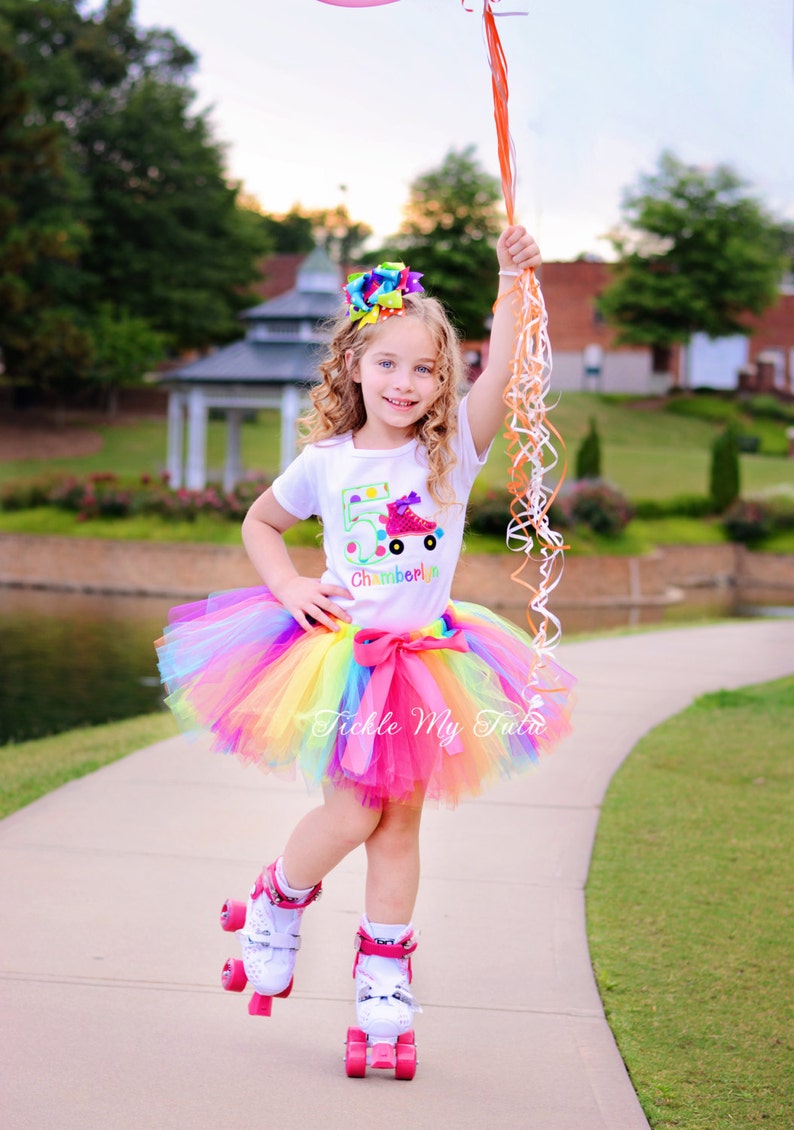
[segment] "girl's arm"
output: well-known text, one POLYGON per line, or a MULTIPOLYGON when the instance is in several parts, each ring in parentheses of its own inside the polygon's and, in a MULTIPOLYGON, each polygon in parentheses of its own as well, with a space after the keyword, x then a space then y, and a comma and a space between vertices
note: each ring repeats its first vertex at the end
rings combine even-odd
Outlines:
MULTIPOLYGON (((504 422, 506 411, 502 395, 510 380, 515 343, 516 310, 509 294, 517 281, 517 277, 500 274, 498 291, 491 332, 487 366, 469 392, 468 418, 478 456, 483 454, 504 422)), ((522 272, 526 268, 537 268, 541 262, 540 251, 533 237, 521 226, 507 227, 500 237, 496 249, 500 271, 522 272)))
POLYGON ((242 524, 242 538, 250 560, 265 584, 276 598, 304 629, 312 628, 312 620, 335 631, 339 629, 334 619, 350 622, 351 616, 328 597, 334 596, 351 597, 350 593, 340 586, 322 583, 319 579, 300 576, 291 561, 283 536, 284 532, 300 520, 283 508, 276 500, 269 487, 251 506, 242 524))

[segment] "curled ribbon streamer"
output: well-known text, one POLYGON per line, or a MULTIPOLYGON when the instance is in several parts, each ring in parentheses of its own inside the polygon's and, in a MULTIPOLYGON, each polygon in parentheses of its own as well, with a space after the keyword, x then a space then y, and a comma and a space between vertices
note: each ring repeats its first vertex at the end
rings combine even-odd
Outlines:
MULTIPOLYGON (((408 636, 380 630, 361 630, 355 634, 353 644, 353 658, 359 665, 372 668, 372 674, 362 696, 341 763, 344 769, 358 776, 364 773, 370 764, 376 735, 368 728, 368 719, 373 718, 382 720, 387 698, 399 663, 408 678, 434 713, 440 717, 446 708, 444 696, 417 653, 425 650, 448 649, 462 652, 469 650, 468 643, 461 629, 456 629, 449 634, 441 636, 423 636, 413 640, 408 636)), ((457 754, 464 748, 460 739, 456 735, 447 746, 448 754, 457 754)))
MULTIPOLYGON (((561 535, 551 529, 548 512, 562 485, 567 467, 566 457, 555 489, 550 494, 544 481, 546 474, 561 463, 555 441, 565 453, 563 439, 547 419, 547 397, 550 386, 552 359, 545 304, 534 270, 524 270, 510 293, 516 312, 516 342, 511 378, 503 396, 507 407, 505 436, 511 461, 508 490, 511 495, 511 517, 506 534, 507 548, 525 554, 523 563, 511 574, 511 579, 530 591, 526 620, 533 635, 533 659, 525 692, 530 690, 534 671, 561 639, 561 622, 548 608, 549 595, 561 581, 566 546, 561 535), (536 585, 521 576, 531 559, 538 564, 539 579, 536 585)), ((507 61, 495 20, 498 15, 527 14, 494 10, 500 0, 483 0, 483 29, 491 75, 502 190, 509 224, 514 224, 516 167, 514 143, 510 134, 508 107, 509 90, 507 61)))

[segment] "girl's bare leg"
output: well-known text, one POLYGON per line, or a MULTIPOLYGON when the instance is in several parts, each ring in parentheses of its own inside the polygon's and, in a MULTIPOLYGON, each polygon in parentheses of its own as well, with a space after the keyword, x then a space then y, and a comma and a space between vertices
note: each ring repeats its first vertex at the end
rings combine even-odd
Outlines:
POLYGON ((419 834, 422 798, 417 796, 415 804, 384 804, 379 821, 366 842, 368 865, 366 887, 366 914, 371 921, 394 924, 408 924, 411 920, 418 890, 420 869, 419 834))
POLYGON ((325 803, 308 813, 297 825, 291 835, 284 850, 283 863, 284 874, 290 886, 296 889, 305 889, 315 886, 350 852, 370 838, 381 820, 381 809, 363 806, 355 789, 337 789, 325 788, 325 803))

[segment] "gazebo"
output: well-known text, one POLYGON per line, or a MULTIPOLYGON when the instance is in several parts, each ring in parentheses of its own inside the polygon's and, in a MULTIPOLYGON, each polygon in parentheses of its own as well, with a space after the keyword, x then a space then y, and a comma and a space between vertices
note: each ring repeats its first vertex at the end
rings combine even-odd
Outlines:
POLYGON ((202 490, 207 484, 207 422, 210 409, 222 409, 227 421, 226 453, 223 474, 223 489, 230 490, 241 477, 240 432, 244 412, 266 408, 278 408, 281 416, 280 469, 284 469, 295 457, 296 441, 295 426, 303 393, 317 378, 317 353, 326 336, 322 324, 340 308, 340 271, 323 250, 316 248, 299 266, 295 288, 243 312, 241 316, 247 324, 245 338, 169 373, 161 382, 168 391, 167 469, 171 486, 202 490))

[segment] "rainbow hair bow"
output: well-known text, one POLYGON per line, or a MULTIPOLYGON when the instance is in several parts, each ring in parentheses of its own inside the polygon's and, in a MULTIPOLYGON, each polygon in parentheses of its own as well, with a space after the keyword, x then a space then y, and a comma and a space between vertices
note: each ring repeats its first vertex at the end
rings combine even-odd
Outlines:
POLYGON ((371 271, 351 274, 344 289, 350 319, 362 325, 376 323, 380 317, 384 318, 394 315, 404 315, 403 295, 425 290, 420 283, 421 273, 410 271, 403 262, 381 263, 371 271))

